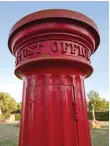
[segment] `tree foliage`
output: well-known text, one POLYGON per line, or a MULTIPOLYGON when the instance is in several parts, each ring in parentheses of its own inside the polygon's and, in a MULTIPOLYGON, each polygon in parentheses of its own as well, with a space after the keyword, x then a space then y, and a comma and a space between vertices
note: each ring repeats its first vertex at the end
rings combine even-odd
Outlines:
MULTIPOLYGON (((101 112, 106 111, 110 110, 109 109, 109 102, 105 100, 105 99, 100 97, 99 93, 95 91, 90 91, 87 95, 90 103, 91 102, 94 106, 94 110, 97 111, 101 112)), ((88 105, 89 107, 89 104, 88 105)))
POLYGON ((10 115, 12 112, 16 110, 17 106, 16 102, 14 98, 12 98, 10 94, 4 92, 0 92, 0 103, 1 109, 3 114, 7 116, 6 117, 10 115))
POLYGON ((14 113, 19 114, 21 113, 21 109, 22 103, 20 102, 21 103, 17 103, 17 108, 14 113))

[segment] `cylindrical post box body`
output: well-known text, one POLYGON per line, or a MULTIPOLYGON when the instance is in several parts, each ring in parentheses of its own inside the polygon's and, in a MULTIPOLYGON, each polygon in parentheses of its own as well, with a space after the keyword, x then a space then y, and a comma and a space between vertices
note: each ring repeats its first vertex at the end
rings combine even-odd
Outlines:
POLYGON ((45 10, 33 13, 23 18, 14 25, 10 33, 8 44, 11 52, 16 58, 16 65, 15 72, 16 76, 23 80, 22 112, 21 114, 20 131, 19 146, 91 146, 90 134, 89 130, 88 119, 86 104, 84 81, 86 77, 90 76, 93 70, 91 66, 90 60, 90 56, 94 53, 98 46, 100 40, 97 28, 93 21, 86 16, 80 13, 72 11, 66 10, 57 10, 45 10))

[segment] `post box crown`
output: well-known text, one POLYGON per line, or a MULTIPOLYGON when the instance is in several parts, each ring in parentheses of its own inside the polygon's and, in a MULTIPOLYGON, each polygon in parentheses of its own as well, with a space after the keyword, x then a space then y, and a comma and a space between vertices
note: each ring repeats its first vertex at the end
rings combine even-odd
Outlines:
POLYGON ((28 26, 34 22, 37 21, 37 22, 44 21, 47 19, 52 19, 56 18, 63 19, 68 20, 66 19, 73 21, 73 25, 75 22, 78 23, 84 27, 88 29, 94 34, 96 42, 95 49, 96 50, 99 45, 100 41, 99 31, 96 24, 95 25, 94 21, 85 15, 81 13, 75 11, 63 9, 49 9, 47 10, 43 10, 36 12, 30 14, 20 19, 12 28, 9 34, 9 38, 8 43, 9 49, 10 47, 10 43, 11 39, 14 34, 15 33, 24 27, 28 26))
POLYGON ((26 16, 18 21, 12 28, 9 35, 8 45, 11 52, 16 58, 15 65, 16 63, 16 67, 15 71, 18 75, 20 71, 25 72, 22 70, 25 70, 27 65, 30 68, 35 65, 39 66, 42 64, 46 65, 46 62, 54 62, 54 60, 56 64, 59 64, 63 62, 63 64, 67 63, 68 65, 71 61, 71 69, 73 66, 78 69, 82 72, 88 76, 92 73, 93 70, 91 66, 90 60, 90 56, 95 52, 98 47, 100 42, 100 38, 97 26, 96 25, 90 18, 78 12, 73 11, 69 10, 59 9, 52 9, 48 10, 44 10, 32 13, 32 14, 26 16))

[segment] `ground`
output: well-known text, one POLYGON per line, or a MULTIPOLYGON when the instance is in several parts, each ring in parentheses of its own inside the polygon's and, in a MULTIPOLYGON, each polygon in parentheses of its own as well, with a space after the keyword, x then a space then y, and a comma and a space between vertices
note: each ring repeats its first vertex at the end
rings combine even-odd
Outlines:
MULTIPOLYGON (((18 143, 19 129, 15 124, 0 124, 0 146, 18 146, 17 143, 18 143)), ((109 131, 108 122, 102 122, 102 128, 99 129, 95 129, 91 130, 92 146, 109 146, 109 131)))

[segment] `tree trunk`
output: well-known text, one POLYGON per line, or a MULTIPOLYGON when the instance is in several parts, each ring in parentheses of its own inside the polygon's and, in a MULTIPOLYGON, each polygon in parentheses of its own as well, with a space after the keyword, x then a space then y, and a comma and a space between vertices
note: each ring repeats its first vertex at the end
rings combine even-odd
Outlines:
POLYGON ((93 120, 96 120, 95 117, 94 107, 92 110, 92 114, 93 120))

